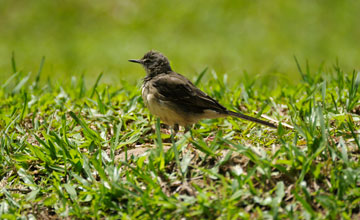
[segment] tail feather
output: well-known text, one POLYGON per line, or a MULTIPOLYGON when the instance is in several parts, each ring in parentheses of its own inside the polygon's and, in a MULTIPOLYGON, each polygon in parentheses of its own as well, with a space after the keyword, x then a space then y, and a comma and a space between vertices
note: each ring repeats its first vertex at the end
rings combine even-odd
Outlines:
POLYGON ((227 114, 233 116, 250 121, 264 125, 274 128, 276 128, 278 127, 274 124, 266 121, 260 120, 260 119, 245 115, 240 113, 229 111, 228 110, 227 114))

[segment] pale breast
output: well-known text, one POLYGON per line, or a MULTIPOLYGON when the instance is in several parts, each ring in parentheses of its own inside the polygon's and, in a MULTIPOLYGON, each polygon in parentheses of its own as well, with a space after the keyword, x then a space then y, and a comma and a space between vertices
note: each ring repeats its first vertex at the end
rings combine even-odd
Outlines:
POLYGON ((193 124, 197 122, 198 118, 193 116, 189 116, 185 113, 180 112, 175 108, 173 103, 169 103, 168 101, 164 101, 157 98, 156 93, 157 92, 155 87, 153 87, 147 83, 145 83, 142 88, 142 97, 144 101, 144 103, 152 114, 157 116, 166 124, 173 126, 174 124, 178 124, 182 126, 185 126, 193 124))
POLYGON ((176 124, 183 126, 191 125, 204 118, 217 118, 223 116, 216 111, 210 110, 206 110, 202 113, 194 113, 184 112, 174 103, 167 101, 161 100, 161 96, 157 93, 157 89, 150 84, 152 83, 146 82, 142 88, 142 96, 144 103, 152 114, 157 116, 166 124, 172 126, 176 124))

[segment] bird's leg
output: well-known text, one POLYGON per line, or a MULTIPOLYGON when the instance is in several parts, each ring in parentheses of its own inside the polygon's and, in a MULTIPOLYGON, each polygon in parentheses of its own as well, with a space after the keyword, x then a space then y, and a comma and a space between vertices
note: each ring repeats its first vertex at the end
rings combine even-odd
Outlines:
POLYGON ((179 130, 179 126, 178 124, 174 124, 171 129, 171 139, 173 146, 175 143, 175 137, 177 133, 179 130))
POLYGON ((187 125, 186 127, 185 125, 185 129, 184 134, 188 132, 189 130, 192 140, 193 138, 194 140, 193 135, 191 128, 191 125, 187 125))
POLYGON ((173 128, 175 133, 175 136, 179 130, 179 124, 174 124, 173 128))
POLYGON ((178 124, 174 124, 173 128, 171 130, 171 135, 172 149, 173 149, 176 162, 178 169, 179 173, 180 171, 180 166, 179 153, 175 143, 174 136, 175 136, 179 129, 179 125, 178 124))

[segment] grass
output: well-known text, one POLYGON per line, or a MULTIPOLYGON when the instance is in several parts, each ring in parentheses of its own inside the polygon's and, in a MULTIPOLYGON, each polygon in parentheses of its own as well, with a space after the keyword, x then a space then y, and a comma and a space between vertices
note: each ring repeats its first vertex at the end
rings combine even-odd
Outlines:
POLYGON ((113 1, 79 0, 75 3, 71 0, 54 1, 34 0, 2 0, 0 10, 0 75, 0 79, 7 79, 11 75, 8 59, 14 50, 20 67, 26 72, 35 71, 42 56, 47 56, 42 78, 50 77, 54 80, 69 81, 74 74, 77 78, 86 73, 86 82, 93 84, 99 72, 106 72, 101 82, 115 85, 121 78, 133 83, 144 75, 142 70, 126 60, 140 58, 151 49, 159 50, 170 59, 175 70, 188 76, 193 76, 207 65, 219 73, 226 72, 229 76, 239 78, 243 72, 267 74, 282 74, 291 79, 298 75, 292 58, 293 54, 302 59, 309 58, 309 65, 314 69, 325 60, 329 66, 338 58, 342 68, 348 73, 353 69, 360 69, 360 20, 357 15, 360 10, 360 1, 354 0, 341 1, 337 0, 327 0, 325 5, 322 1, 290 1, 286 0, 260 1, 238 0, 208 1, 174 0, 170 2, 165 0, 129 0, 113 1))
POLYGON ((337 64, 331 69, 320 68, 317 72, 297 62, 301 80, 296 86, 283 80, 270 84, 268 79, 258 80, 248 78, 231 84, 226 74, 222 76, 207 71, 199 74, 193 80, 207 93, 229 108, 253 115, 255 111, 295 126, 294 131, 280 127, 276 130, 233 118, 213 120, 203 120, 192 128, 194 138, 180 132, 172 146, 169 132, 161 126, 160 122, 151 116, 142 101, 139 87, 124 81, 117 86, 101 83, 101 73, 93 86, 87 86, 85 77, 72 78, 69 84, 42 79, 43 60, 35 76, 20 73, 13 58, 13 75, 0 86, 0 217, 5 219, 30 218, 42 218, 175 219, 187 218, 206 219, 355 219, 360 217, 360 168, 359 164, 360 140, 360 117, 359 92, 360 74, 356 72, 345 74, 337 64))

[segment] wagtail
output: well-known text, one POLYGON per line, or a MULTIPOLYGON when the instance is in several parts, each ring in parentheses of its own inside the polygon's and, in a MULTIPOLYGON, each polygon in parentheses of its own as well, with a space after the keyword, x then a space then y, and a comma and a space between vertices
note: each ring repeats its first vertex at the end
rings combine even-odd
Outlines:
POLYGON ((147 74, 143 81, 142 90, 142 97, 146 106, 147 106, 151 113, 157 116, 166 124, 173 127, 176 132, 180 126, 183 126, 187 129, 193 124, 202 119, 208 119, 233 116, 254 122, 274 128, 278 127, 271 123, 239 113, 231 111, 227 109, 205 93, 199 89, 188 79, 184 76, 173 71, 167 58, 161 53, 154 51, 149 51, 140 59, 131 59, 130 62, 138 63, 142 65, 146 71, 147 74))

